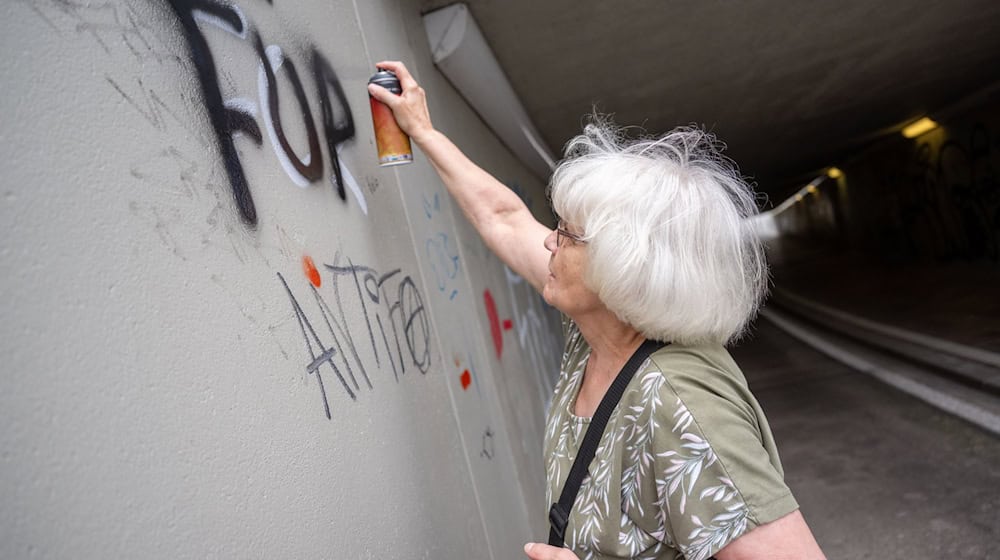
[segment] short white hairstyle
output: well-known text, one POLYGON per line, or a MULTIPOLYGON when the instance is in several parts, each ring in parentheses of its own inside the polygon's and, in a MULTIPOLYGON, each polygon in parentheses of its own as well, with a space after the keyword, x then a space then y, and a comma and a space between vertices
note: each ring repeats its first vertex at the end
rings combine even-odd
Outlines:
POLYGON ((720 153, 725 148, 713 135, 695 126, 679 127, 659 137, 628 139, 623 130, 596 116, 581 134, 567 143, 565 155, 551 178, 550 192, 553 208, 561 219, 582 230, 590 262, 583 281, 616 316, 642 333, 646 338, 685 344, 715 343, 726 344, 739 338, 755 315, 767 292, 768 275, 763 246, 750 218, 758 213, 753 190, 741 177, 734 163, 720 153))

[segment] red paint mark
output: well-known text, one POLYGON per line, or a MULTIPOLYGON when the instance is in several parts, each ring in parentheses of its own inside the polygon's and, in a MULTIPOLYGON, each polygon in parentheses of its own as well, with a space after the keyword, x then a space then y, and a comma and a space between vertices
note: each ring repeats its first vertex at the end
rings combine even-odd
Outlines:
POLYGON ((498 359, 501 358, 503 349, 503 342, 501 329, 495 302, 488 288, 484 292, 484 300, 487 313, 490 324, 491 333, 496 353, 498 359))
POLYGON ((307 255, 302 258, 302 263, 303 271, 313 286, 319 288, 321 285, 321 277, 313 261, 310 256, 307 255))
POLYGON ((510 330, 514 327, 513 326, 512 320, 506 318, 503 322, 503 330, 510 330))
POLYGON ((467 390, 471 382, 471 375, 468 369, 465 369, 461 375, 460 379, 462 386, 463 390, 467 390))

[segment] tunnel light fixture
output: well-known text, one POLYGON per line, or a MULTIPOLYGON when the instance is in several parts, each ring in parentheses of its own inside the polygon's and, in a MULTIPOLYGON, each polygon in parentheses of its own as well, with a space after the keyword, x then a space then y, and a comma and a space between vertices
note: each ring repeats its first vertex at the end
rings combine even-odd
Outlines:
POLYGON ((904 137, 909 138, 914 138, 938 127, 938 124, 934 121, 927 117, 924 117, 904 127, 901 132, 904 137))
POLYGON ((800 202, 803 200, 803 196, 801 193, 797 193, 794 198, 796 202, 800 202))
POLYGON ((827 171, 827 176, 832 179, 838 179, 843 176, 843 172, 839 168, 835 167, 830 167, 827 171))
POLYGON ((809 194, 816 195, 818 194, 818 190, 817 186, 816 186, 812 184, 808 185, 806 190, 809 194))

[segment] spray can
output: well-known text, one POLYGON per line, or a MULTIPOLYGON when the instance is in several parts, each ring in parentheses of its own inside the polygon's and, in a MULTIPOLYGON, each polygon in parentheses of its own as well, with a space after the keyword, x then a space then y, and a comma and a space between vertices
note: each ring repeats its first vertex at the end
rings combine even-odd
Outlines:
MULTIPOLYGON (((390 108, 370 95, 369 97, 380 166, 389 166, 409 163, 413 161, 412 151, 408 135, 400 129, 390 108)), ((395 73, 387 70, 380 70, 368 81, 380 86, 397 95, 402 93, 400 83, 395 73)))

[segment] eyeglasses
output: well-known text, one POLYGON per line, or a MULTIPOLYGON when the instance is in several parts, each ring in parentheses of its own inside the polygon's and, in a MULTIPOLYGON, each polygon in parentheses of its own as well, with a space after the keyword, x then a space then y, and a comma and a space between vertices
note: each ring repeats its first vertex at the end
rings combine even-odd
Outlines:
POLYGON ((575 243, 584 244, 588 241, 584 239, 580 235, 572 233, 565 229, 565 224, 561 219, 555 229, 557 236, 557 246, 562 247, 563 243, 562 239, 567 238, 575 243))

